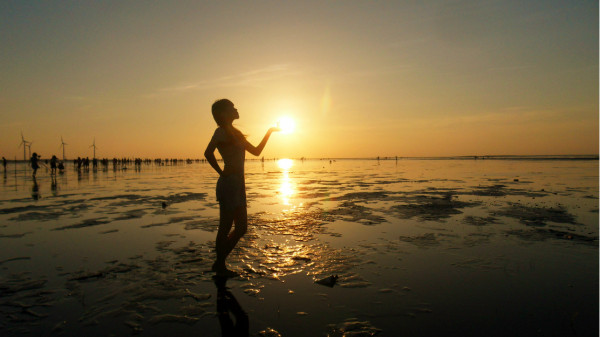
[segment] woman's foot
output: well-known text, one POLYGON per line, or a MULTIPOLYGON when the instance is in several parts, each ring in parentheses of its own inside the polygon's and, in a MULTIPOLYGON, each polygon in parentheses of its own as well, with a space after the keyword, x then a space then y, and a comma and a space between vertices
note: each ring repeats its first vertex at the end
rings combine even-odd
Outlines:
POLYGON ((216 272, 217 276, 221 277, 230 278, 236 277, 240 275, 240 274, 232 270, 226 269, 224 270, 220 270, 216 272))
POLYGON ((216 262, 212 265, 211 270, 217 273, 215 274, 220 277, 225 277, 229 278, 239 276, 239 273, 236 272, 228 269, 225 264, 219 264, 216 262))

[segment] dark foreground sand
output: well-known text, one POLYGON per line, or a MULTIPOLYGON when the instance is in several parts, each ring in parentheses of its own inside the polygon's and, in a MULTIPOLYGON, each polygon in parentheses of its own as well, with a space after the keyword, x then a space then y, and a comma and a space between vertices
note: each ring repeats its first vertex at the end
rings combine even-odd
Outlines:
POLYGON ((430 336, 435 335, 486 336, 585 336, 598 334, 598 161, 529 161, 403 160, 396 161, 296 161, 289 170, 279 168, 275 162, 249 162, 247 170, 250 230, 230 258, 230 264, 241 276, 227 280, 216 280, 210 270, 219 211, 213 192, 216 177, 206 164, 166 167, 144 166, 141 171, 69 172, 53 180, 42 170, 35 184, 26 172, 9 172, 3 180, 0 212, 0 336, 118 336, 135 334, 142 336, 219 336, 223 333, 259 336, 430 336))

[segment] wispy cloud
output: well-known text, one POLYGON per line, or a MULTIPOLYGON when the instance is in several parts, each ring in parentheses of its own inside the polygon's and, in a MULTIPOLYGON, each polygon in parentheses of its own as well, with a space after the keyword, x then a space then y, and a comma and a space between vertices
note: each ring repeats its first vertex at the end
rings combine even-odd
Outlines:
POLYGON ((79 102, 84 101, 89 99, 90 98, 85 96, 71 95, 67 95, 69 96, 64 96, 63 99, 69 101, 74 101, 79 102))
POLYGON ((519 72, 521 71, 535 68, 535 66, 531 65, 513 65, 511 66, 504 66, 492 67, 488 69, 488 71, 493 72, 519 72))
POLYGON ((594 123, 594 116, 587 114, 585 110, 575 108, 569 109, 538 109, 527 106, 510 106, 492 111, 471 114, 449 115, 443 115, 445 116, 424 114, 412 116, 391 117, 372 124, 373 127, 385 129, 428 130, 429 133, 433 130, 463 130, 467 129, 474 130, 486 130, 492 128, 506 128, 506 130, 516 127, 526 127, 543 128, 549 125, 558 125, 574 121, 589 123, 594 123), (577 119, 572 117, 577 115, 577 119))
POLYGON ((160 89, 155 93, 150 95, 145 96, 152 97, 162 93, 174 93, 201 90, 215 88, 245 86, 258 86, 262 83, 281 78, 301 73, 301 71, 288 64, 276 64, 265 67, 241 73, 224 76, 219 78, 202 80, 191 83, 184 83, 179 85, 160 89))
POLYGON ((415 66, 407 64, 402 65, 401 63, 397 65, 380 67, 376 68, 368 69, 363 69, 357 70, 347 73, 347 78, 357 78, 361 79, 365 78, 385 76, 395 75, 409 71, 415 68, 415 66))
POLYGON ((510 127, 515 126, 532 125, 541 126, 551 124, 563 123, 570 120, 571 116, 581 114, 581 111, 575 108, 569 110, 547 109, 539 109, 523 106, 511 106, 497 110, 476 114, 441 117, 438 116, 434 121, 429 121, 436 126, 446 128, 453 128, 461 125, 463 126, 467 125, 473 127, 499 126, 510 127))

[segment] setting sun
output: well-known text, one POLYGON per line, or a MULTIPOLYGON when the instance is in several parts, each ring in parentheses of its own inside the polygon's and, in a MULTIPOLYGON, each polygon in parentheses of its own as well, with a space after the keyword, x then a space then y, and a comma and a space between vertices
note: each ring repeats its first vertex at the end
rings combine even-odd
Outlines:
POLYGON ((277 125, 281 130, 282 133, 287 134, 292 133, 294 130, 296 126, 295 122, 292 118, 285 116, 287 117, 283 117, 278 120, 277 125))
POLYGON ((293 160, 291 159, 289 159, 285 158, 287 159, 282 159, 278 160, 277 164, 282 170, 287 171, 293 166, 293 160))

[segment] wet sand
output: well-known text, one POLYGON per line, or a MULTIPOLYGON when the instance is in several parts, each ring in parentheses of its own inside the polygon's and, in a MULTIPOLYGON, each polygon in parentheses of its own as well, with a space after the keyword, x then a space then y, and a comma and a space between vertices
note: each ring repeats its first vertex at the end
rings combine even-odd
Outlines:
POLYGON ((598 335, 598 161, 538 160, 411 160, 388 161, 350 160, 327 161, 295 161, 289 169, 280 168, 275 161, 247 162, 249 230, 229 259, 230 266, 242 275, 221 284, 210 271, 219 212, 214 193, 216 177, 208 164, 169 166, 143 166, 141 170, 110 170, 77 174, 71 167, 53 181, 42 168, 35 183, 23 167, 4 175, 0 206, 0 336, 36 336, 50 333, 63 336, 136 334, 142 336, 185 335, 220 336, 222 331, 247 330, 251 336, 399 336, 460 335, 464 336, 547 335, 575 336, 598 335))

